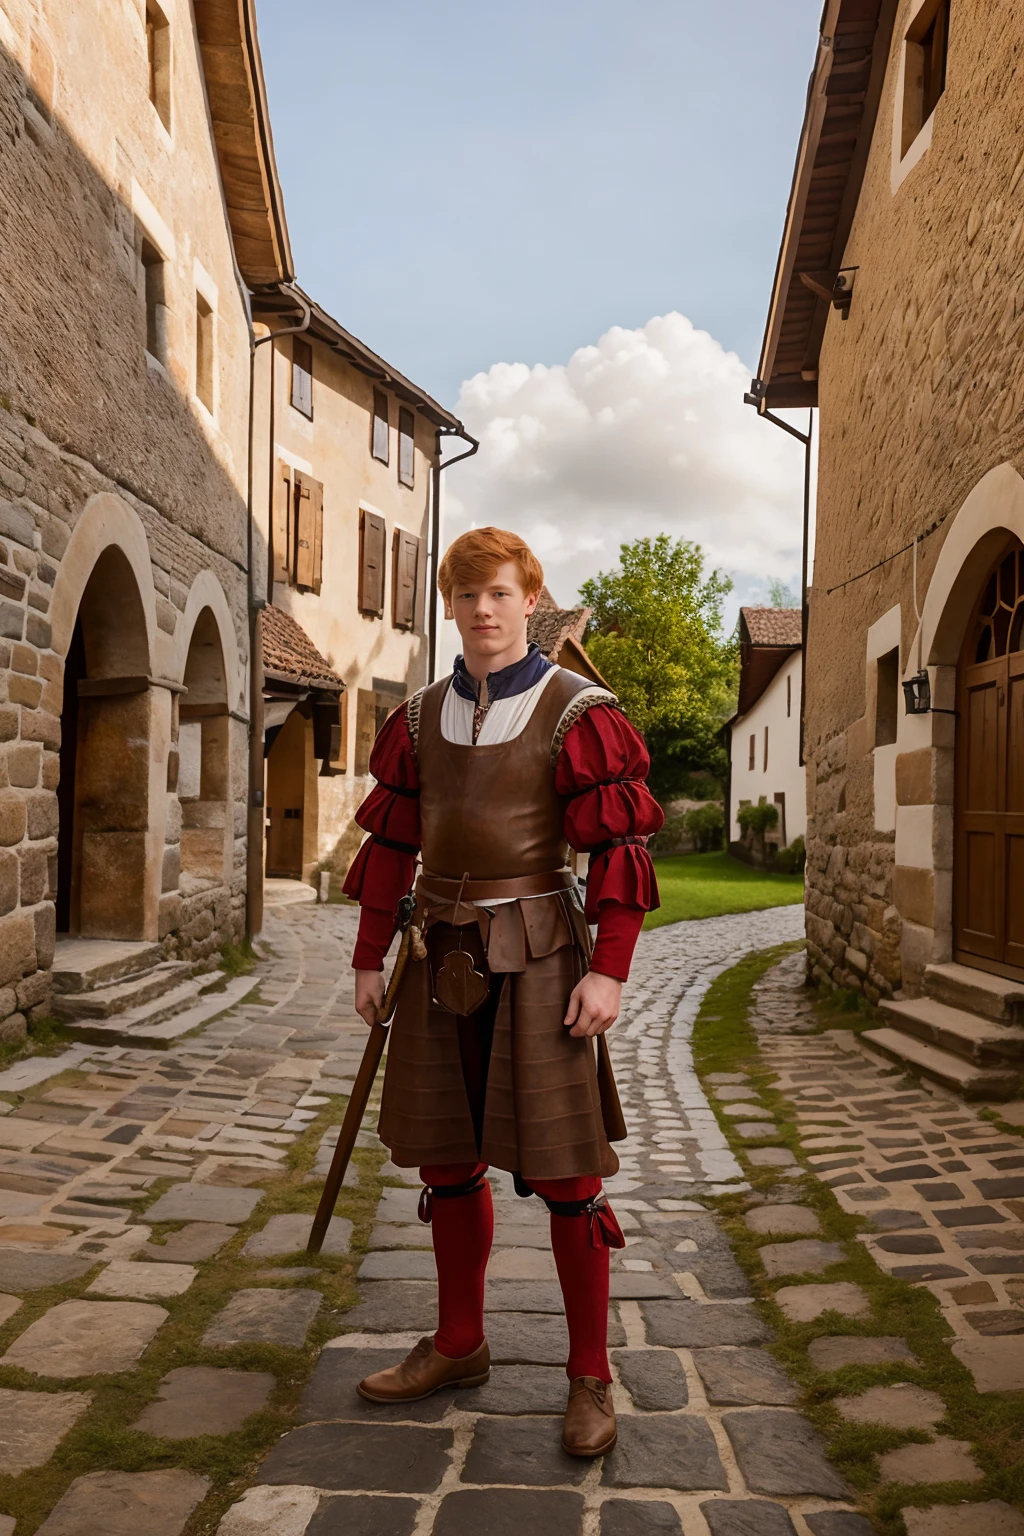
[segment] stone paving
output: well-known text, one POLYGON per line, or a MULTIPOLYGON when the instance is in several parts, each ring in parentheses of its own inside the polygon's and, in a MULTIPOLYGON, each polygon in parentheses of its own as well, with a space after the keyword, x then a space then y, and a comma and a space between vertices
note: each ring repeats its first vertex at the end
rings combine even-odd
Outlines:
MULTIPOLYGON (((486 1298, 494 1370, 488 1385, 397 1409, 361 1403, 354 1382, 394 1359, 434 1325, 435 1291, 428 1230, 416 1223, 413 1178, 389 1165, 367 1252, 359 1259, 359 1302, 338 1321, 304 1391, 294 1426, 275 1443, 251 1486, 220 1521, 219 1536, 466 1536, 509 1536, 527 1521, 539 1536, 867 1536, 870 1528, 795 1402, 795 1389, 765 1346, 771 1341, 706 1197, 749 1188, 692 1069, 689 1030, 711 982, 745 953, 801 935, 799 907, 667 927, 642 936, 622 1018, 609 1037, 630 1133, 611 1189, 628 1245, 613 1257, 612 1352, 621 1441, 603 1462, 573 1462, 559 1451, 566 1338, 543 1208, 515 1197, 504 1174, 493 1175, 497 1225, 486 1298)), ((0 1075, 0 1479, 33 1475, 88 1418, 93 1393, 106 1374, 129 1371, 169 1326, 200 1273, 252 1222, 240 1257, 249 1277, 206 1325, 204 1363, 168 1370, 135 1426, 165 1442, 168 1463, 192 1435, 229 1435, 271 1398, 277 1379, 221 1353, 251 1342, 300 1349, 324 1308, 319 1265, 274 1268, 303 1247, 309 1218, 282 1213, 260 1220, 261 1180, 335 1094, 348 1092, 366 1034, 352 1011, 352 908, 297 906, 267 920, 274 957, 256 967, 259 992, 164 1052, 77 1045, 62 1058, 31 1059, 0 1075), (55 1284, 66 1289, 40 1316, 32 1299, 55 1284)), ((756 987, 754 1017, 765 1055, 798 1109, 810 1162, 847 1210, 870 1213, 878 1230, 864 1240, 881 1265, 935 1291, 957 1334, 954 1347, 984 1391, 1024 1381, 1017 1354, 1024 1346, 1024 1162, 1020 1142, 999 1136, 974 1111, 921 1088, 838 1032, 815 1036, 799 955, 772 969, 756 987)), ((202 1531, 207 1478, 167 1465, 145 1472, 98 1471, 75 1478, 38 1529, 47 1536, 202 1531)), ((768 1268, 784 1282, 775 1299, 793 1317, 864 1310, 860 1288, 804 1282, 835 1258, 811 1211, 788 1199, 782 1194, 747 1210, 768 1268)), ((801 1171, 787 1148, 772 1144, 771 1115, 741 1073, 713 1085, 752 1166, 773 1167, 784 1179, 801 1171)), ((908 1536, 1022 1536, 1024 1516, 996 1502, 907 1513, 908 1536)), ((941 1418, 939 1399, 904 1382, 850 1398, 848 1416, 931 1429, 941 1418)), ((968 1444, 939 1435, 883 1457, 884 1477, 929 1482, 938 1466, 977 1478, 968 1444)), ((903 1339, 831 1336, 810 1346, 818 1369, 907 1358, 903 1339)), ((324 1253, 345 1254, 352 1225, 337 1218, 324 1253)), ((316 1168, 325 1173, 337 1129, 322 1138, 316 1168)), ((13 1536, 13 1520, 0 1512, 0 1536, 13 1536)))
MULTIPOLYGON (((793 1028, 807 1028, 813 1015, 813 998, 800 985, 801 975, 792 961, 767 973, 755 989, 754 1025, 760 1033, 763 1058, 779 1076, 773 1085, 793 1103, 810 1169, 831 1188, 846 1211, 869 1217, 878 1230, 861 1238, 882 1270, 933 1291, 956 1337, 952 1350, 971 1371, 980 1392, 1024 1388, 1024 1140, 1000 1133, 973 1107, 953 1098, 861 1048, 854 1033, 834 1030, 809 1040, 793 1039, 793 1028), (790 1034, 778 1033, 781 1018, 790 1020, 790 1034)), ((801 1263, 801 1273, 824 1268, 828 1260, 824 1253, 801 1263)), ((771 1126, 755 1126, 762 1144, 771 1126)))

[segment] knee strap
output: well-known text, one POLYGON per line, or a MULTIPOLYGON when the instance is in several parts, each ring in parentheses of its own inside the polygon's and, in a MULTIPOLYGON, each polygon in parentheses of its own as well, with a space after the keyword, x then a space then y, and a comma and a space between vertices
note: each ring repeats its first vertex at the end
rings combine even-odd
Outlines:
POLYGON ((477 1193, 485 1186, 485 1172, 478 1172, 468 1179, 452 1185, 424 1185, 420 1195, 417 1210, 419 1220, 425 1224, 431 1224, 432 1204, 434 1199, 444 1200, 460 1198, 477 1193))
POLYGON ((570 1218, 584 1216, 589 1219, 591 1246, 596 1249, 601 1247, 620 1248, 625 1247, 625 1240, 617 1220, 603 1192, 591 1197, 570 1201, 555 1201, 541 1196, 551 1215, 570 1218))

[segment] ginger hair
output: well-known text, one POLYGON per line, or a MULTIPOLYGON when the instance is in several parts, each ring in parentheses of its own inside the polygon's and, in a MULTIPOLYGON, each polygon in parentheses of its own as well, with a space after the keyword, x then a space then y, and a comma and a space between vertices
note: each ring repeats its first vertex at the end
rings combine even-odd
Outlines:
POLYGON ((517 534, 490 526, 468 531, 452 542, 441 561, 438 577, 438 590, 448 602, 455 587, 492 580, 499 567, 509 561, 516 565, 524 592, 528 596, 540 593, 544 582, 543 568, 529 546, 517 534))

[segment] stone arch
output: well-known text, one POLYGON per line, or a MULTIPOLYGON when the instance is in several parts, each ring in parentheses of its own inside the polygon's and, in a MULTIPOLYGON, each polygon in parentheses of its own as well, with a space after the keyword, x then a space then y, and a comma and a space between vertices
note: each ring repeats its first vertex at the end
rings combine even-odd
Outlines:
POLYGON ((156 607, 149 546, 141 519, 127 502, 113 493, 100 493, 89 498, 77 522, 60 563, 51 604, 52 648, 63 657, 67 654, 86 589, 99 560, 107 550, 117 549, 123 563, 117 568, 123 582, 129 570, 135 585, 120 585, 106 594, 109 601, 140 602, 145 636, 144 654, 137 644, 131 659, 133 665, 143 661, 142 674, 151 674, 156 624, 156 607))
POLYGON ((60 570, 68 575, 61 592, 60 629, 53 639, 63 658, 60 765, 58 788, 57 929, 95 939, 144 939, 156 934, 158 882, 153 864, 154 734, 160 709, 169 710, 165 694, 159 704, 150 685, 152 582, 146 550, 149 605, 136 577, 138 546, 130 537, 128 549, 113 536, 109 521, 95 516, 89 521, 96 539, 70 543, 60 570), (92 562, 84 569, 75 569, 78 557, 92 562))
POLYGON ((213 571, 204 568, 196 577, 188 596, 182 620, 176 628, 168 674, 177 681, 184 681, 187 660, 195 626, 203 610, 208 610, 212 615, 218 631, 225 672, 226 698, 230 708, 240 708, 244 703, 245 674, 239 654, 239 647, 228 601, 221 584, 213 571))
POLYGON ((233 836, 229 696, 222 632, 212 608, 204 605, 193 623, 182 676, 186 692, 177 701, 177 790, 181 814, 179 888, 186 897, 227 882, 233 836))

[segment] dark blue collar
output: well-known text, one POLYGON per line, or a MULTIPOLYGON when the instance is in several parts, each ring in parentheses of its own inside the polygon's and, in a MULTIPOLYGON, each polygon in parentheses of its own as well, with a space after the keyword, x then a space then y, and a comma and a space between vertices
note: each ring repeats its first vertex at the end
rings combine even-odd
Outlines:
MULTIPOLYGON (((543 654, 537 644, 530 642, 525 657, 496 672, 489 673, 487 679, 487 693, 488 703, 493 703, 498 699, 516 696, 531 689, 553 665, 543 654)), ((458 696, 476 702, 479 696, 479 684, 467 671, 462 654, 455 657, 453 672, 453 687, 458 696)))

